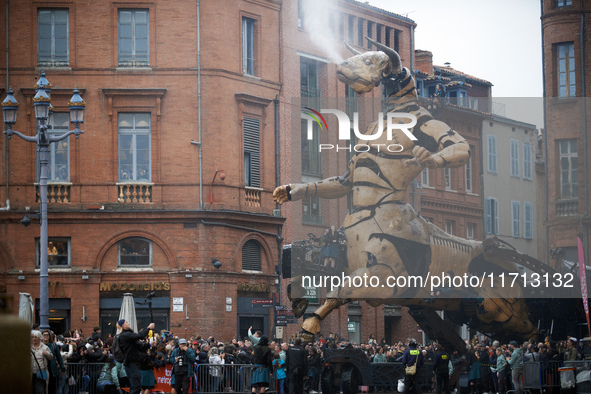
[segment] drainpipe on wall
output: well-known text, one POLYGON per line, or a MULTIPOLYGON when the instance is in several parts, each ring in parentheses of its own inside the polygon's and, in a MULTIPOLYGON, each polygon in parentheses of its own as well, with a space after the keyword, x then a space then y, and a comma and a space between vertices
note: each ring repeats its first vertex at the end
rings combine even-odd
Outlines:
MULTIPOLYGON (((10 211, 9 185, 9 178, 10 174, 9 165, 9 141, 8 136, 5 135, 5 157, 6 179, 6 206, 1 208, 0 207, 0 211, 10 211)), ((10 86, 9 77, 9 0, 6 0, 5 7, 5 11, 6 19, 5 23, 6 31, 6 42, 5 46, 6 54, 6 84, 5 86, 7 90, 10 86)))
POLYGON ((202 178, 203 174, 202 167, 202 144, 201 140, 202 136, 201 108, 201 73, 200 50, 200 0, 197 0, 197 58, 198 80, 198 141, 191 140, 191 143, 198 146, 199 156, 199 209, 203 211, 203 185, 202 178))
MULTIPOLYGON (((278 40, 279 50, 279 79, 280 89, 274 100, 275 130, 275 148, 276 186, 280 186, 280 143, 279 120, 280 113, 279 108, 280 103, 279 96, 282 90, 282 10, 282 3, 280 3, 279 8, 278 40)), ((279 305, 282 305, 282 252, 283 246, 282 229, 283 225, 279 224, 277 230, 277 236, 276 240, 277 244, 278 268, 279 266, 278 281, 279 305)), ((274 334, 276 334, 276 327, 274 322, 274 334)), ((280 209, 280 205, 276 204, 276 209, 280 209)), ((276 311, 274 311, 274 316, 276 319, 276 311)))
POLYGON ((412 25, 410 28, 410 47, 411 45, 410 52, 410 67, 411 73, 414 73, 414 28, 412 25))
MULTIPOLYGON (((278 96, 274 99, 275 121, 275 157, 276 175, 275 173, 277 187, 280 183, 280 161, 279 150, 280 146, 279 141, 279 101, 278 96)), ((279 224, 277 230, 278 232, 276 237, 278 252, 278 262, 277 266, 280 268, 280 272, 278 274, 278 283, 279 301, 279 305, 282 305, 282 244, 283 240, 282 235, 282 224, 279 224)), ((276 210, 280 210, 280 205, 276 203, 276 210)))
POLYGON ((484 143, 483 133, 484 127, 484 120, 480 123, 479 132, 480 145, 479 164, 480 169, 479 171, 480 189, 481 203, 484 208, 482 212, 482 222, 484 225, 482 229, 482 234, 481 239, 485 239, 486 235, 486 199, 484 187, 484 178, 485 174, 484 165, 484 152, 488 152, 485 150, 484 143))
MULTIPOLYGON (((544 186, 545 216, 545 228, 546 232, 545 236, 546 240, 546 262, 549 266, 549 260, 550 256, 549 249, 549 200, 548 177, 548 132, 546 112, 546 78, 545 55, 545 43, 543 21, 541 23, 541 42, 543 85, 543 97, 542 102, 544 107, 543 110, 543 116, 544 132, 543 136, 544 142, 544 175, 545 179, 544 186)), ((543 16, 544 5, 542 0, 540 0, 541 14, 543 16)))
POLYGON ((581 13, 580 32, 581 64, 581 84, 582 96, 583 130, 584 174, 584 196, 585 212, 580 218, 580 226, 582 234, 582 240, 584 247, 585 262, 589 262, 589 254, 588 250, 589 246, 588 241, 588 232, 583 220, 589 217, 589 202, 588 198, 589 194, 588 179, 588 142, 587 138, 586 93, 585 68, 586 68, 585 59, 585 52, 584 48, 585 42, 584 38, 585 30, 585 14, 583 10, 583 0, 581 0, 581 13))

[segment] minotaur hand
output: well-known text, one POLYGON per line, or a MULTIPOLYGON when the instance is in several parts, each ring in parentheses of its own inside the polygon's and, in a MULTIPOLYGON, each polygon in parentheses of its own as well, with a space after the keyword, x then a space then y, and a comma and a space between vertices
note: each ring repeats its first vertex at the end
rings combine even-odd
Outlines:
POLYGON ((418 145, 413 148, 412 155, 415 157, 412 159, 405 160, 404 164, 407 166, 413 165, 422 166, 430 168, 436 168, 440 166, 433 155, 429 151, 423 147, 418 145))
POLYGON ((274 201, 279 204, 281 204, 289 200, 290 200, 290 191, 291 189, 289 185, 285 185, 278 187, 274 190, 273 195, 274 201))

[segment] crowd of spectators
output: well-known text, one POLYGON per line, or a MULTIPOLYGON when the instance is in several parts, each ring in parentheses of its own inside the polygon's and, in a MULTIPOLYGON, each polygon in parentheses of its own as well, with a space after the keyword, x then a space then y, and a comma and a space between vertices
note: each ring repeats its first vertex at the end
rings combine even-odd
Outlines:
MULTIPOLYGON (((357 348, 362 350, 370 363, 389 363, 418 364, 418 360, 408 356, 410 349, 419 350, 422 369, 432 371, 431 377, 418 382, 418 391, 441 391, 441 385, 446 393, 467 385, 471 393, 504 393, 514 387, 518 394, 523 390, 520 384, 524 361, 539 362, 542 369, 552 361, 568 362, 582 359, 582 343, 571 337, 561 341, 554 341, 548 337, 539 342, 533 340, 519 344, 514 341, 503 345, 486 337, 476 337, 466 342, 467 354, 460 356, 457 351, 446 353, 440 344, 417 344, 412 340, 390 344, 384 339, 378 342, 373 337, 361 344, 352 343, 332 333, 325 337, 320 334, 314 343, 303 344, 294 337, 283 343, 267 338, 259 331, 253 332, 249 329, 249 337, 225 342, 217 340, 212 336, 206 337, 196 335, 189 338, 179 338, 170 332, 150 332, 146 353, 150 357, 146 368, 142 367, 142 394, 151 393, 154 386, 153 372, 150 379, 144 379, 147 371, 178 363, 179 352, 190 352, 193 356, 184 360, 192 366, 187 381, 180 382, 176 393, 186 392, 187 384, 208 384, 206 392, 228 392, 228 378, 219 366, 230 364, 252 364, 254 369, 253 392, 264 393, 269 384, 268 378, 256 378, 257 370, 263 375, 275 374, 279 394, 286 393, 292 377, 297 374, 295 382, 303 382, 302 390, 311 394, 318 393, 324 353, 328 348, 357 348), (298 358, 297 349, 302 351, 306 360, 305 365, 298 358), (206 382, 200 380, 207 370, 206 382), (449 358, 443 357, 444 352, 449 358)), ((76 385, 78 394, 92 391, 118 393, 120 388, 128 385, 125 369, 112 355, 113 335, 103 335, 97 326, 88 338, 79 330, 56 336, 48 330, 42 332, 32 330, 32 348, 33 393, 72 394, 70 386, 76 385), (75 364, 98 364, 103 364, 93 376, 89 368, 77 368, 76 377, 71 370, 75 364), (46 370, 49 376, 45 381, 36 373, 40 370, 46 370)), ((392 390, 396 389, 398 382, 392 382, 392 390)), ((172 393, 175 386, 173 369, 172 393)))

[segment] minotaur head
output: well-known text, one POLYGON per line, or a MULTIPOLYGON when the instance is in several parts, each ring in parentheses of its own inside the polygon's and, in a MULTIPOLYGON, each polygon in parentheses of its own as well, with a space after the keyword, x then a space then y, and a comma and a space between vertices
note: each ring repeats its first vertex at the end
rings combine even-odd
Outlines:
POLYGON ((356 55, 342 62, 337 68, 337 77, 340 81, 350 85, 353 90, 358 94, 370 92, 374 87, 379 85, 381 80, 391 74, 397 75, 402 71, 400 57, 396 51, 367 37, 366 37, 371 43, 377 47, 380 51, 373 51, 362 53, 358 52, 346 43, 346 47, 356 55))

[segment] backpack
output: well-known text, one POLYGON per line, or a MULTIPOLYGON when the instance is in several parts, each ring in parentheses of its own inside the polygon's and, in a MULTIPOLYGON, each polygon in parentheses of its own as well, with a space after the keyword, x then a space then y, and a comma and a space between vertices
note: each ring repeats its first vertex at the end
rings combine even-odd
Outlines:
POLYGON ((124 363, 126 359, 129 352, 129 348, 128 350, 124 352, 121 346, 120 341, 120 337, 118 334, 114 339, 112 346, 112 352, 116 361, 119 363, 124 363))

